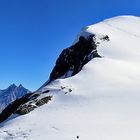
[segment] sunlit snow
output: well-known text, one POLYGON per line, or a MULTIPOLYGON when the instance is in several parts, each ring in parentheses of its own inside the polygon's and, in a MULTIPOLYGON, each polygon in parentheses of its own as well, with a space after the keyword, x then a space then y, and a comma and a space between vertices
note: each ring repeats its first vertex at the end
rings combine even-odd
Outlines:
POLYGON ((87 32, 95 34, 97 41, 101 35, 108 35, 110 39, 109 43, 101 40, 98 46, 98 52, 103 58, 96 58, 92 60, 87 64, 84 67, 80 73, 73 77, 61 80, 56 80, 42 90, 47 89, 51 89, 51 92, 46 94, 54 95, 52 101, 26 115, 13 119, 2 124, 0 130, 0 140, 39 140, 115 140, 140 140, 140 134, 139 132, 140 128, 140 29, 140 18, 132 16, 122 16, 109 19, 94 25, 89 26, 81 31, 79 35, 83 35, 87 32), (68 92, 70 88, 73 92, 68 92), (63 85, 64 89, 61 88, 63 85))

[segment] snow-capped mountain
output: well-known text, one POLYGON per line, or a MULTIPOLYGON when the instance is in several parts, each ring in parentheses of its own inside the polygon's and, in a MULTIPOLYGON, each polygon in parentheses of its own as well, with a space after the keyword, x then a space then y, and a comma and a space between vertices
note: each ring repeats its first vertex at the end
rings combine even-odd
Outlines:
POLYGON ((29 90, 25 88, 21 85, 17 86, 14 84, 10 85, 7 89, 1 90, 0 91, 0 112, 5 109, 8 105, 17 99, 21 98, 21 97, 30 92, 29 90))
POLYGON ((44 84, 41 88, 31 95, 28 101, 18 107, 16 112, 19 114, 25 114, 27 115, 20 116, 13 119, 14 115, 12 115, 10 120, 2 123, 0 130, 0 136, 1 140, 20 140, 24 139, 29 140, 74 140, 78 139, 83 140, 133 140, 140 140, 140 134, 139 132, 140 128, 140 84, 140 30, 139 32, 140 24, 140 17, 130 16, 118 16, 84 28, 81 30, 72 46, 61 53, 51 74, 49 81, 44 84), (30 114, 26 114, 29 110, 30 114), (47 104, 43 105, 45 101, 47 104))

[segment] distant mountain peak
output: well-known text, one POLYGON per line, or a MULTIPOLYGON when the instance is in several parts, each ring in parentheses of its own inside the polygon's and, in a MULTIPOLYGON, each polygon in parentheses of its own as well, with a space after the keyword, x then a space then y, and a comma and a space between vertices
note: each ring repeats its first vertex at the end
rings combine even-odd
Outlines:
POLYGON ((17 87, 14 83, 12 84, 7 88, 11 87, 16 88, 17 87))
POLYGON ((17 87, 19 88, 23 88, 25 87, 21 84, 17 87))
POLYGON ((15 101, 15 100, 20 98, 26 94, 30 93, 30 91, 22 86, 22 85, 21 83, 18 87, 17 85, 13 83, 14 84, 12 84, 7 88, 3 90, 0 90, 0 112, 7 106, 12 102, 15 101))

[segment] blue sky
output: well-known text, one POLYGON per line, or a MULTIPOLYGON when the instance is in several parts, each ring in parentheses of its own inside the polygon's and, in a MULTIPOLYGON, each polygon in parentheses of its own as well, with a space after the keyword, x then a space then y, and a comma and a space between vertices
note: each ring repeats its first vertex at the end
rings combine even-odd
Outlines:
POLYGON ((140 7, 139 9, 140 1, 138 0, 0 0, 0 66, 1 64, 0 73, 0 89, 6 88, 8 86, 13 83, 18 84, 23 84, 27 88, 31 90, 35 90, 41 86, 48 78, 51 71, 55 63, 56 59, 62 50, 62 49, 71 45, 80 29, 85 26, 95 23, 107 18, 119 15, 133 15, 140 16, 140 7))

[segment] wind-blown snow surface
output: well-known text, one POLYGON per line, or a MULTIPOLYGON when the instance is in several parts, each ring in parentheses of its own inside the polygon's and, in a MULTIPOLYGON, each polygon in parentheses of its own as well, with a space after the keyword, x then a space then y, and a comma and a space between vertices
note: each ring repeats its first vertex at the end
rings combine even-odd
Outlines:
POLYGON ((104 57, 94 59, 84 66, 84 67, 80 73, 73 77, 61 80, 57 80, 41 90, 50 89, 52 90, 49 94, 53 95, 52 101, 28 114, 14 119, 2 124, 0 130, 0 140, 20 140, 24 139, 31 140, 76 140, 78 135, 80 140, 140 140, 140 134, 139 132, 140 128, 140 30, 140 18, 131 16, 123 16, 110 19, 88 27, 85 31, 83 31, 79 34, 86 34, 85 32, 88 32, 96 34, 96 39, 100 41, 97 52, 104 57), (101 41, 98 39, 103 35, 108 35, 111 41, 107 42, 101 41), (71 88, 72 92, 69 92, 71 88))

